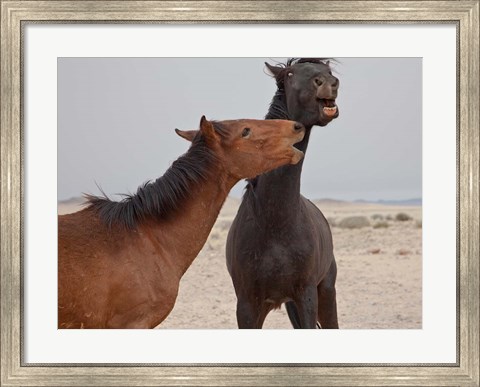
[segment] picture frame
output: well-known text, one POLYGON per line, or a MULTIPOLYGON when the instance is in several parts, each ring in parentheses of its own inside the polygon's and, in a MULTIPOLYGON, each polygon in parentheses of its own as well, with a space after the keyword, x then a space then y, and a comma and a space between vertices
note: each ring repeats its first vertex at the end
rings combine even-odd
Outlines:
POLYGON ((384 386, 421 385, 444 386, 478 386, 480 382, 479 355, 480 342, 479 333, 479 217, 479 102, 479 1, 255 1, 147 1, 1 1, 1 276, 1 384, 6 386, 23 385, 234 385, 263 385, 384 386), (457 321, 458 337, 457 362, 453 365, 408 364, 404 366, 374 365, 270 365, 266 364, 242 365, 197 365, 87 364, 63 366, 43 364, 31 365, 25 363, 22 356, 23 338, 22 306, 23 290, 22 270, 24 213, 24 164, 22 98, 22 36, 23 26, 29 23, 99 23, 291 23, 394 24, 455 24, 457 29, 457 106, 458 110, 457 195, 457 321))

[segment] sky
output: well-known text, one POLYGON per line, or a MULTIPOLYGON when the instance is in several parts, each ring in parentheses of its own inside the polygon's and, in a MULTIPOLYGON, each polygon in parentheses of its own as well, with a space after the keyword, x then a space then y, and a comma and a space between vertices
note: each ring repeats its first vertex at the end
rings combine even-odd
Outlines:
MULTIPOLYGON (((267 73, 264 62, 284 62, 287 58, 58 58, 58 200, 64 200, 87 193, 100 194, 97 184, 107 194, 134 193, 139 185, 162 175, 175 159, 187 151, 189 143, 175 134, 174 129, 198 129, 201 115, 217 120, 246 118, 263 119, 276 89, 275 82, 267 73)), ((303 167, 301 193, 311 199, 328 198, 342 200, 399 200, 422 197, 422 58, 338 58, 332 70, 340 81, 337 103, 341 115, 325 127, 313 127, 303 167)), ((232 189, 231 196, 242 196, 245 181, 241 181, 232 189)))

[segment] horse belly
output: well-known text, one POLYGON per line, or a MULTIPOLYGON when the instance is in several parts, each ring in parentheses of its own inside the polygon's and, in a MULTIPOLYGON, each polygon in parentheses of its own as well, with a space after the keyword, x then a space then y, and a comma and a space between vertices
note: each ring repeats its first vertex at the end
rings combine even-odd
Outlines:
POLYGON ((256 262, 255 269, 250 274, 250 280, 258 288, 260 293, 264 294, 264 297, 274 303, 281 303, 292 297, 295 292, 295 288, 309 276, 311 263, 306 263, 310 260, 305 257, 300 257, 293 254, 287 249, 281 246, 274 246, 262 254, 258 254, 256 262))

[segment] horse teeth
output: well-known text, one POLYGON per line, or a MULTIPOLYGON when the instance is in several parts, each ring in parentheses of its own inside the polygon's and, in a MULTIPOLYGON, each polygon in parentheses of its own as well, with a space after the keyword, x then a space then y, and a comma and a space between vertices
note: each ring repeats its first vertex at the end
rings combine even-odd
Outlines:
POLYGON ((334 116, 337 110, 337 106, 331 107, 324 106, 323 109, 324 113, 328 116, 334 116))

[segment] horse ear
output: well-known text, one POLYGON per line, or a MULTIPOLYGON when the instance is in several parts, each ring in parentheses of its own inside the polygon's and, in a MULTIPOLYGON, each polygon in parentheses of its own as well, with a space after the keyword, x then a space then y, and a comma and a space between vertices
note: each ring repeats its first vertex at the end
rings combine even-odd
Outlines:
POLYGON ((269 63, 265 62, 265 64, 270 73, 276 78, 277 78, 281 71, 285 69, 283 67, 270 65, 269 63))
POLYGON ((197 130, 190 130, 182 131, 184 130, 175 129, 175 132, 181 137, 187 140, 188 141, 192 142, 196 135, 199 131, 197 130))
POLYGON ((201 116, 200 126, 200 130, 203 135, 207 138, 209 139, 218 140, 218 136, 212 123, 212 122, 207 120, 205 116, 201 116))

